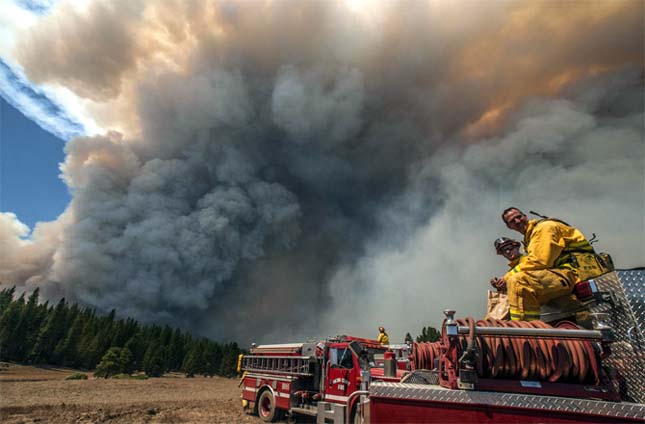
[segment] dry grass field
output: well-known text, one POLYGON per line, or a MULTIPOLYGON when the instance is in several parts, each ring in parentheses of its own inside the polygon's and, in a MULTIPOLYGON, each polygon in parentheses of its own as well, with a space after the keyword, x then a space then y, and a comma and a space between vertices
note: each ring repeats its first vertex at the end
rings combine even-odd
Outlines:
POLYGON ((195 377, 189 379, 177 374, 145 380, 121 379, 93 379, 90 372, 88 380, 64 380, 68 375, 75 374, 75 370, 60 368, 43 368, 0 363, 0 422, 5 423, 223 423, 262 423, 259 418, 247 415, 242 410, 237 379, 195 377))

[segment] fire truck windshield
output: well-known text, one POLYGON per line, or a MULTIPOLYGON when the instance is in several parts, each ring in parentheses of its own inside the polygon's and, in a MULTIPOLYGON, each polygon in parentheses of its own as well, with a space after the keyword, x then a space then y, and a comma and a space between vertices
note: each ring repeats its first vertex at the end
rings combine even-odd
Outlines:
POLYGON ((332 367, 338 367, 351 369, 355 366, 352 359, 352 355, 351 351, 347 348, 331 348, 330 351, 330 363, 332 367))

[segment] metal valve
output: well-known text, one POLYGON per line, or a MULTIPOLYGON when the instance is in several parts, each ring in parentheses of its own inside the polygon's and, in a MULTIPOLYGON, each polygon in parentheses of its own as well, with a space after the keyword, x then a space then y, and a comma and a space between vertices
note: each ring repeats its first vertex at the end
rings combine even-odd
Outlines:
POLYGON ((445 326, 446 324, 446 334, 449 336, 458 336, 458 328, 457 323, 454 318, 454 316, 456 312, 455 310, 444 310, 443 312, 446 317, 445 326))

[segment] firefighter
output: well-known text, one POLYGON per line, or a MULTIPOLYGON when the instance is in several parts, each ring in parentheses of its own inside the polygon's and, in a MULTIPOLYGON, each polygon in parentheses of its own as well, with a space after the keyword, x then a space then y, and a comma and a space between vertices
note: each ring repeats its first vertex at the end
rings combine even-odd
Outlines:
MULTIPOLYGON (((509 270, 508 274, 513 273, 515 268, 520 262, 522 255, 520 252, 520 242, 506 237, 500 237, 494 241, 494 246, 497 254, 505 257, 508 261, 509 270)), ((496 289, 501 292, 506 292, 506 287, 505 276, 500 278, 496 277, 490 280, 490 284, 496 289)))
MULTIPOLYGON (((486 319, 510 320, 510 310, 505 279, 506 275, 502 277, 495 277, 490 280, 490 283, 497 291, 488 291, 488 295, 486 319)), ((520 250, 520 242, 506 237, 501 237, 495 240, 494 245, 497 254, 504 256, 508 261, 509 270, 508 274, 512 273, 513 268, 518 265, 522 257, 520 250)))
POLYGON ((389 337, 387 333, 385 331, 384 327, 379 327, 379 334, 377 338, 377 341, 382 345, 389 345, 389 337))
POLYGON ((237 368, 236 369, 238 374, 241 374, 241 371, 244 354, 242 353, 241 352, 238 356, 237 364, 237 368))
POLYGON ((595 255, 592 247, 583 234, 577 229, 559 220, 548 218, 529 221, 527 216, 518 208, 509 207, 501 215, 507 227, 524 235, 523 243, 527 254, 504 278, 507 288, 509 299, 511 320, 539 320, 541 306, 554 299, 570 295, 579 277, 576 266, 574 253, 584 253, 595 255))

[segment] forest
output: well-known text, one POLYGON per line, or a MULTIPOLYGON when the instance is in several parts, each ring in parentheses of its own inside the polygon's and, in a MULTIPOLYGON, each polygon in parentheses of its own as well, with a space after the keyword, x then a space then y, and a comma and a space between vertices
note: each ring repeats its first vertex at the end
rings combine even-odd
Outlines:
POLYGON ((94 376, 107 377, 120 374, 130 375, 139 372, 151 377, 157 377, 169 372, 184 372, 188 378, 195 375, 232 377, 236 375, 237 357, 242 351, 235 342, 221 344, 202 337, 196 337, 187 332, 169 326, 144 325, 131 318, 117 319, 117 311, 113 309, 109 314, 101 316, 93 309, 69 303, 63 298, 56 304, 51 304, 47 301, 40 303, 38 287, 27 297, 23 294, 16 296, 14 287, 0 290, 0 360, 37 365, 55 365, 95 371, 94 376))

